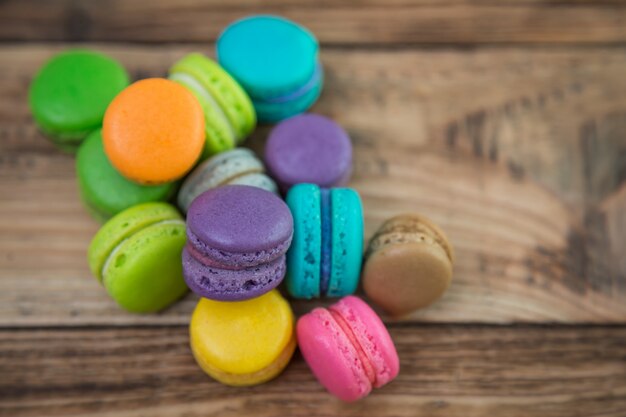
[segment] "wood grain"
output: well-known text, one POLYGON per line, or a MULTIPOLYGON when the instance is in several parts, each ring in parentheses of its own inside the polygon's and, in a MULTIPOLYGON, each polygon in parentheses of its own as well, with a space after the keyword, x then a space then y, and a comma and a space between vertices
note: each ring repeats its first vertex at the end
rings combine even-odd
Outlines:
POLYGON ((0 415, 15 417, 40 416, 189 416, 363 416, 516 416, 621 417, 626 414, 626 328, 519 327, 441 326, 412 327, 400 326, 390 328, 401 359, 401 373, 395 381, 358 403, 344 404, 328 395, 316 381, 298 353, 283 375, 270 383, 250 388, 230 388, 212 381, 195 364, 189 350, 187 330, 182 327, 62 330, 0 331, 0 415))
MULTIPOLYGON (((520 321, 581 323, 626 322, 626 264, 624 256, 626 229, 626 77, 626 54, 613 48, 580 49, 560 48, 547 50, 519 48, 445 51, 427 50, 362 51, 325 48, 322 57, 328 73, 326 89, 313 110, 331 116, 348 129, 355 145, 355 168, 352 185, 360 191, 364 202, 368 237, 387 216, 414 209, 432 218, 447 231, 459 255, 453 284, 443 301, 404 320, 415 321, 507 323, 520 321)), ((85 251, 98 226, 79 205, 72 157, 56 152, 32 125, 26 103, 27 86, 34 72, 60 45, 0 45, 0 248, 0 322, 1 326, 116 324, 185 324, 196 300, 191 296, 161 315, 133 316, 119 310, 88 273, 85 251)), ((186 46, 93 46, 120 59, 136 78, 163 75, 174 60, 194 48, 186 46)), ((261 127, 248 144, 261 151, 268 128, 261 127)), ((312 304, 296 302, 295 311, 306 311, 312 304)))
POLYGON ((311 0, 273 0, 260 2, 253 0, 210 1, 190 0, 181 1, 121 0, 107 1, 106 7, 99 1, 49 0, 5 0, 0 3, 0 39, 39 41, 101 41, 157 43, 164 42, 213 42, 224 27, 232 21, 248 14, 261 13, 280 14, 300 22, 310 28, 324 44, 360 45, 422 44, 451 45, 530 43, 543 44, 567 43, 572 44, 624 44, 626 40, 626 4, 617 0, 592 1, 560 0, 547 2, 535 0, 479 1, 457 0, 395 0, 383 2, 374 0, 349 1, 311 0))

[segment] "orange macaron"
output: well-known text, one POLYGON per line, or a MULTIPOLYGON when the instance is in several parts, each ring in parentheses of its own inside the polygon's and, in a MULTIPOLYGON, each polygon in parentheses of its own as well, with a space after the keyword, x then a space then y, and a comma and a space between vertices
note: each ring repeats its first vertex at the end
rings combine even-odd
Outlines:
POLYGON ((177 83, 161 78, 151 78, 136 82, 125 89, 111 102, 105 114, 103 124, 103 139, 105 152, 113 166, 125 177, 142 184, 159 184, 173 181, 185 175, 193 166, 201 154, 205 140, 204 114, 199 102, 189 91, 177 83))

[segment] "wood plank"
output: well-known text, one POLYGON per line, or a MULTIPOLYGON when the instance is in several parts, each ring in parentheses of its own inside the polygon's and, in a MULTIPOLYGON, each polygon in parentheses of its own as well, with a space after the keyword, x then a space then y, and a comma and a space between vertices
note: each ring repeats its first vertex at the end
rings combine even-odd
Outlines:
POLYGON ((150 42, 213 42, 222 29, 230 22, 243 16, 256 13, 280 14, 300 22, 310 28, 324 44, 365 44, 369 45, 410 44, 491 44, 518 43, 623 44, 626 40, 626 8, 623 2, 612 0, 599 2, 568 0, 544 2, 535 0, 484 1, 452 0, 440 1, 426 0, 362 0, 357 2, 346 0, 337 1, 325 0, 273 0, 267 1, 241 0, 225 2, 218 0, 153 1, 149 0, 109 0, 104 6, 101 1, 47 0, 6 0, 0 3, 0 40, 150 42))
MULTIPOLYGON (((626 54, 615 49, 533 49, 348 51, 329 48, 321 56, 327 69, 327 87, 314 110, 333 117, 349 130, 355 146, 355 169, 352 184, 363 196, 368 237, 387 216, 415 209, 434 219, 449 233, 458 255, 453 286, 440 302, 405 319, 415 321, 508 323, 517 321, 582 323, 589 322, 626 323, 626 262, 623 255, 626 243, 626 77, 626 54)), ((88 273, 84 252, 97 226, 82 209, 77 195, 72 158, 57 152, 33 127, 26 104, 27 85, 37 67, 60 45, 0 46, 0 320, 1 326, 115 324, 185 324, 196 299, 192 296, 160 315, 136 316, 119 310, 88 273)), ((162 75, 174 59, 191 50, 189 46, 94 46, 124 61, 135 78, 162 75)), ((269 127, 261 127, 247 144, 260 151, 269 127)), ((296 312, 306 311, 312 304, 295 302, 296 312)))
POLYGON ((623 417, 626 413, 626 328, 428 326, 424 327, 391 327, 401 360, 401 373, 395 381, 361 401, 350 405, 344 404, 328 395, 316 381, 298 353, 283 374, 270 383, 250 388, 230 388, 214 382, 195 365, 188 346, 188 331, 184 327, 21 331, 1 330, 0 336, 0 415, 13 417, 46 416, 237 416, 421 416, 543 416, 623 417))

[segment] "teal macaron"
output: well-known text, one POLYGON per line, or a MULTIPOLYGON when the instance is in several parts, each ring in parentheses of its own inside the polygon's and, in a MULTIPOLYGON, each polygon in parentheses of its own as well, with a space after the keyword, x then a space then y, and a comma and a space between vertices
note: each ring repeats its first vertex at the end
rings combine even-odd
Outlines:
POLYGON ((131 312, 142 313, 159 311, 173 303, 187 292, 187 287, 183 279, 181 258, 182 250, 186 242, 185 223, 178 211, 171 205, 159 202, 142 204, 126 209, 106 222, 93 238, 88 250, 88 259, 90 270, 105 288, 111 297, 123 308, 131 312))
POLYGON ((158 201, 168 201, 176 191, 177 183, 170 183, 152 186, 139 184, 125 178, 112 166, 104 151, 101 129, 97 129, 87 137, 78 150, 76 161, 76 169, 81 199, 88 210, 96 220, 103 222, 120 212, 132 206, 143 203, 158 201))
POLYGON ((357 192, 349 188, 320 189, 316 184, 297 184, 288 191, 286 199, 294 220, 294 232, 292 244, 287 254, 287 272, 285 280, 288 292, 295 298, 339 297, 354 293, 359 281, 363 251, 363 214, 361 201, 357 192))
POLYGON ((60 149, 70 152, 74 152, 87 135, 101 126, 105 111, 113 98, 129 84, 129 75, 119 62, 101 53, 84 49, 74 49, 57 54, 44 64, 32 81, 29 91, 29 104, 36 124, 60 149))
POLYGON ((299 24, 281 17, 269 15, 259 15, 245 18, 232 23, 222 33, 217 42, 217 56, 220 63, 243 87, 251 97, 259 119, 263 122, 276 122, 305 111, 315 103, 321 92, 324 78, 322 65, 319 60, 319 43, 311 32, 299 24))

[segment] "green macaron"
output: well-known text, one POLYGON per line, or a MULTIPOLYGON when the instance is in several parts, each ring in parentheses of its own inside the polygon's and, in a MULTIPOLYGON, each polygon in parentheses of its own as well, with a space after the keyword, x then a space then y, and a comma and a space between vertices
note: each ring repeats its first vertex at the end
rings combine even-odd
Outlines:
POLYGON ((40 128, 60 149, 73 153, 86 136, 101 125, 107 107, 114 97, 129 84, 128 74, 119 62, 101 53, 82 49, 76 49, 63 52, 52 57, 38 72, 31 83, 29 93, 29 103, 35 121, 40 128))
POLYGON ((214 61, 199 53, 193 53, 184 57, 173 65, 169 72, 169 79, 181 84, 190 90, 197 98, 201 104, 205 113, 206 145, 202 156, 203 160, 210 156, 233 148, 244 140, 253 130, 256 125, 256 114, 250 98, 240 85, 223 69, 214 61))
POLYGON ((123 211, 112 218, 97 232, 90 245, 88 252, 89 265, 93 274, 104 286, 111 297, 122 307, 131 312, 142 313, 158 311, 168 306, 185 294, 187 290, 182 274, 181 253, 186 241, 185 224, 181 216, 175 208, 169 204, 156 202, 137 205, 123 211))
POLYGON ((76 162, 76 169, 81 198, 85 206, 96 220, 103 222, 125 209, 138 204, 156 201, 167 201, 176 191, 177 183, 170 183, 154 186, 142 185, 129 180, 124 177, 114 168, 105 154, 102 140, 101 129, 97 129, 86 138, 78 150, 76 162))

